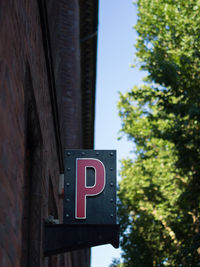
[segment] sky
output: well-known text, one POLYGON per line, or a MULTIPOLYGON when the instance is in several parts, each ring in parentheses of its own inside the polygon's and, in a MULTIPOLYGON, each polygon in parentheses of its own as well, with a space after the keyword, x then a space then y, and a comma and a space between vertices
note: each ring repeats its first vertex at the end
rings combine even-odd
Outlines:
MULTIPOLYGON (((95 149, 117 149, 117 160, 118 172, 120 169, 120 159, 129 157, 133 157, 135 155, 128 153, 133 150, 133 144, 127 141, 126 136, 120 140, 118 140, 121 125, 121 121, 118 115, 117 104, 119 97, 118 91, 124 93, 129 90, 135 85, 141 84, 143 74, 137 69, 131 68, 130 65, 134 63, 135 52, 134 43, 135 45, 137 35, 133 27, 137 20, 137 10, 136 6, 132 4, 132 0, 99 0, 99 22, 97 62, 97 74, 96 95, 95 130, 95 149)), ((110 245, 105 245, 92 248, 91 267, 109 267, 112 261, 112 258, 119 258, 121 253, 120 249, 115 249, 110 245)), ((119 175, 117 180, 120 180, 119 175)))

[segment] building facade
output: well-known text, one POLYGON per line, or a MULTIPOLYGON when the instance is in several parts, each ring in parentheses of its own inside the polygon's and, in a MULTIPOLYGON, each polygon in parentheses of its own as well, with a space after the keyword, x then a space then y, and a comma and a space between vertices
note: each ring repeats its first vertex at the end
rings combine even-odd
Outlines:
POLYGON ((98 0, 93 0, 2 0, 0 6, 0 151, 0 266, 5 267, 13 266, 48 267, 60 266, 73 267, 90 267, 90 249, 85 249, 52 256, 44 257, 43 237, 45 220, 52 216, 62 224, 63 212, 63 199, 60 194, 59 187, 60 177, 64 170, 63 153, 64 149, 93 148, 94 132, 94 118, 97 34, 98 14, 98 0))

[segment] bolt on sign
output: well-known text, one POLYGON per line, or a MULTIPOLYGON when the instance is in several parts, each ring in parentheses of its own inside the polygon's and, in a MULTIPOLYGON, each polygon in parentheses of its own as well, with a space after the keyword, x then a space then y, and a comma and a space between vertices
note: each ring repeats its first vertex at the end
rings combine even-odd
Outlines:
POLYGON ((65 158, 65 171, 64 194, 64 224, 116 224, 116 150, 65 150, 64 160, 65 158))

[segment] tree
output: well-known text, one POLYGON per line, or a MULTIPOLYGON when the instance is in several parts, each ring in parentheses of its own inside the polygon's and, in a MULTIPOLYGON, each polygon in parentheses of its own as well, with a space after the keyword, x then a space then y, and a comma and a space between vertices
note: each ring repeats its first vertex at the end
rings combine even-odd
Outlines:
POLYGON ((113 262, 108 266, 111 267, 123 267, 123 265, 121 262, 120 264, 120 260, 115 258, 111 261, 113 262))
POLYGON ((125 267, 139 266, 198 266, 200 255, 199 213, 200 203, 200 61, 200 1, 196 0, 187 1, 179 0, 138 0, 138 21, 135 27, 138 33, 138 38, 136 46, 140 67, 148 73, 143 86, 136 86, 129 92, 120 96, 119 107, 119 113, 122 120, 122 130, 136 146, 136 159, 122 160, 121 180, 119 193, 119 211, 122 228, 121 246, 122 246, 125 267))

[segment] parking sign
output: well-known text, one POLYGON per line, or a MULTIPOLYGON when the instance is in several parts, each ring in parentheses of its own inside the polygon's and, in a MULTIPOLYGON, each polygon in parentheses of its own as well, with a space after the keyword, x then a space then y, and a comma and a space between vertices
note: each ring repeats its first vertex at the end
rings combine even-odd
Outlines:
POLYGON ((65 150, 65 171, 64 194, 64 224, 116 224, 116 150, 65 150))

